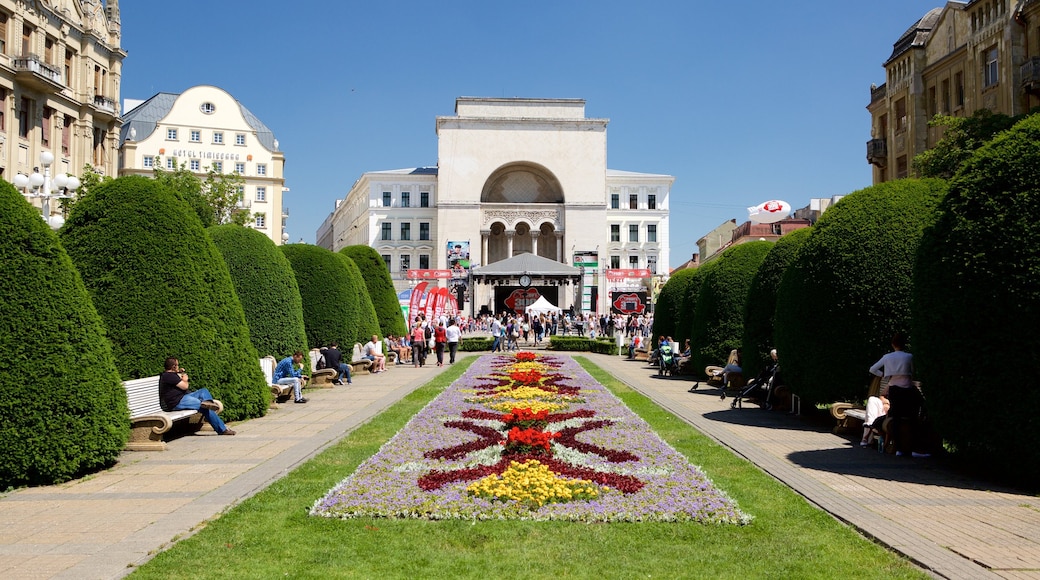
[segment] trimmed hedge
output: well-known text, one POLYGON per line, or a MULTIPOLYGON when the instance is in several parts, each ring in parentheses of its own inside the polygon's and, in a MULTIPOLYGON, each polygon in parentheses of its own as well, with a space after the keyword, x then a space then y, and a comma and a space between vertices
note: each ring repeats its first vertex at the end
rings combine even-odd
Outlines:
POLYGON ((776 344, 773 336, 776 306, 776 295, 783 273, 794 259, 799 249, 812 233, 812 228, 802 228, 788 233, 777 240, 759 267, 749 287, 743 317, 743 338, 742 342, 743 362, 742 367, 744 376, 750 378, 757 377, 771 360, 768 353, 776 344))
POLYGON ((1040 116, 1032 115, 975 152, 952 181, 933 227, 925 231, 916 259, 914 275, 914 334, 915 366, 923 382, 929 413, 937 428, 959 456, 983 466, 988 472, 1008 476, 1035 487, 1040 479, 1040 450, 1034 441, 1040 392, 1030 381, 1040 373, 1040 335, 1036 326, 1040 316, 1040 252, 1036 251, 1040 227, 1040 116))
POLYGON ((303 316, 303 308, 298 286, 289 261, 270 238, 255 229, 232 224, 211 227, 207 230, 227 264, 236 293, 242 305, 250 333, 250 340, 261 357, 269 355, 280 359, 297 350, 308 351, 303 316))
POLYGON ((753 241, 733 246, 724 251, 705 274, 697 299, 691 334, 691 361, 694 369, 702 369, 707 366, 724 364, 731 350, 741 347, 745 306, 748 293, 752 280, 774 243, 766 241, 753 241))
POLYGON ((309 348, 320 348, 334 342, 345 346, 357 343, 355 329, 350 325, 351 305, 357 303, 356 289, 345 257, 318 246, 302 244, 287 244, 279 247, 292 266, 302 299, 306 337, 309 348))
POLYGON ((660 336, 675 336, 679 333, 677 324, 684 306, 684 299, 687 290, 697 272, 697 268, 686 268, 673 273, 660 290, 654 312, 651 343, 656 345, 660 336))
POLYGON ((907 180, 879 184, 850 194, 826 211, 814 227, 814 232, 802 246, 793 263, 785 271, 777 294, 775 340, 786 383, 809 404, 864 400, 869 377, 868 368, 889 350, 893 333, 910 328, 910 296, 914 257, 923 228, 932 221, 936 206, 947 188, 944 180, 907 180))
POLYGON ((548 350, 571 351, 583 351, 604 354, 619 355, 619 351, 615 340, 602 338, 592 339, 586 337, 570 336, 560 336, 554 335, 549 337, 548 350))
POLYGON ((378 318, 367 289, 362 273, 353 260, 345 254, 336 254, 346 266, 349 276, 350 292, 355 299, 350 302, 350 310, 348 314, 348 325, 354 333, 353 342, 364 344, 370 340, 373 334, 378 334, 385 338, 381 333, 378 318))
POLYGON ((378 320, 381 336, 393 335, 400 336, 408 333, 396 291, 385 263, 380 255, 375 249, 365 245, 355 245, 342 248, 340 252, 351 258, 359 269, 366 286, 378 320))
POLYGON ((248 327, 224 260, 190 207, 164 186, 142 176, 125 176, 100 185, 75 203, 60 238, 79 270, 112 339, 117 368, 124 380, 160 374, 165 357, 176 355, 191 374, 193 386, 208 388, 226 406, 221 417, 231 421, 264 415, 271 396, 258 363, 258 354, 250 341, 248 327))
POLYGON ((12 486, 54 484, 114 464, 129 437, 129 419, 125 391, 122 387, 102 321, 68 255, 39 214, 9 183, 0 181, 0 262, 5 268, 0 280, 0 446, 4 450, 0 467, 0 491, 12 486))
POLYGON ((488 336, 466 336, 461 339, 459 347, 460 351, 466 352, 489 351, 493 344, 495 338, 488 336))
MULTIPOLYGON (((696 268, 685 289, 676 324, 676 332, 672 337, 681 350, 687 338, 691 338, 691 351, 696 350, 698 345, 693 342, 692 337, 697 305, 704 280, 717 265, 719 260, 713 260, 696 268)), ((658 344, 658 337, 654 336, 652 344, 658 344)))

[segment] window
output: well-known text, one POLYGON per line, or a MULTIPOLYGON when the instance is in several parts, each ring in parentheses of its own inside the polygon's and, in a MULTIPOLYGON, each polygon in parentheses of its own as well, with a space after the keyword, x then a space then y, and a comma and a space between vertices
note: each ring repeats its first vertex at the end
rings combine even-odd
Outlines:
POLYGON ((630 194, 629 199, 629 209, 638 209, 638 194, 630 194))
POLYGON ((657 275, 657 256, 647 256, 647 267, 652 275, 657 275))
POLYGON ((388 271, 390 271, 391 267, 391 255, 385 254, 381 255, 381 256, 388 271))
POLYGON ((400 240, 410 240, 410 222, 404 222, 400 224, 400 240))
POLYGON ((169 140, 174 140, 174 141, 178 139, 177 133, 177 129, 173 128, 168 128, 166 134, 166 139, 169 140))
POLYGON ((636 255, 630 255, 629 258, 629 268, 634 269, 638 268, 638 256, 636 255))
POLYGON ((264 213, 256 213, 255 216, 255 227, 261 229, 266 227, 265 222, 266 224, 266 217, 264 213))
MULTIPOLYGON (((70 47, 66 46, 64 68, 64 77, 66 86, 71 86, 72 80, 72 74, 74 58, 74 52, 70 47)), ((0 24, 0 31, 3 31, 6 27, 0 24)), ((3 43, 0 41, 0 52, 2 52, 3 43)))
POLYGON ((647 242, 652 242, 657 243, 657 224, 648 224, 647 227, 647 242))
POLYGON ((419 269, 430 269, 430 256, 427 254, 419 254, 419 269))
POLYGON ((0 54, 6 54, 7 32, 9 16, 5 13, 0 12, 0 54))
POLYGON ((266 202, 266 186, 256 186, 256 195, 255 199, 259 202, 266 202))
POLYGON ((189 138, 190 142, 197 142, 195 143, 201 142, 201 130, 191 130, 189 138))
POLYGON ((32 37, 33 29, 27 25, 23 25, 22 36, 21 42, 22 42, 21 51, 20 55, 29 55, 33 52, 31 48, 32 46, 32 37))
POLYGON ((170 170, 172 170, 176 169, 175 160, 173 157, 167 157, 166 162, 166 168, 170 170))
POLYGON ((200 171, 200 161, 194 159, 189 161, 190 170, 196 172, 200 171))
POLYGON ((200 111, 206 114, 212 114, 215 110, 215 106, 210 102, 205 102, 200 105, 200 111))
POLYGON ((610 258, 610 269, 616 269, 620 268, 620 255, 611 255, 610 258))
POLYGON ((426 222, 420 222, 419 239, 423 241, 427 241, 430 240, 430 223, 426 222))
POLYGON ((955 105, 959 108, 964 106, 965 102, 965 89, 963 79, 963 73, 960 72, 956 73, 954 78, 955 90, 955 105))
POLYGON ((652 210, 657 209, 656 202, 656 194, 649 194, 648 197, 648 202, 647 209, 648 209, 652 210))
POLYGON ((392 224, 385 222, 381 224, 381 241, 388 241, 392 240, 392 236, 391 232, 392 224))
POLYGON ((237 196, 239 201, 244 201, 244 197, 245 187, 244 185, 237 185, 236 190, 237 196))
POLYGON ((908 164, 907 157, 908 156, 904 155, 897 158, 896 177, 898 179, 902 179, 908 177, 908 164))
POLYGON ((49 37, 45 38, 44 62, 51 65, 57 64, 54 61, 54 39, 49 37))
POLYGON ((610 209, 619 209, 620 204, 619 199, 619 194, 611 194, 610 203, 610 209))
POLYGON ((620 242, 620 224, 610 224, 610 242, 620 242))
POLYGON ((258 163, 256 167, 256 172, 257 176, 265 176, 267 175, 266 168, 266 164, 262 164, 258 163))
POLYGON ((214 172, 219 173, 223 173, 223 166, 221 161, 214 161, 212 164, 212 168, 214 172))
POLYGON ((636 224, 630 224, 629 227, 629 242, 638 242, 639 240, 638 232, 640 227, 636 224))
POLYGON ((908 125, 906 103, 905 98, 900 98, 895 102, 896 118, 896 131, 901 132, 906 130, 908 125))
POLYGON ((246 143, 246 135, 244 134, 239 133, 235 135, 235 145, 244 146, 246 143))
POLYGON ((35 102, 34 100, 23 97, 19 100, 21 105, 18 112, 19 128, 19 137, 26 139, 28 139, 31 125, 30 121, 31 117, 31 113, 35 108, 35 102))
POLYGON ((392 196, 391 192, 385 191, 382 194, 382 207, 390 207, 391 205, 392 196))
POLYGON ((420 207, 427 208, 425 207, 430 207, 430 192, 420 192, 420 207))
POLYGON ((937 99, 937 91, 935 86, 930 86, 927 90, 927 100, 926 104, 927 110, 927 116, 930 118, 934 116, 937 112, 937 108, 938 104, 937 99))
MULTIPOLYGON (((70 149, 72 126, 73 120, 71 116, 65 116, 64 118, 62 130, 62 141, 61 145, 63 154, 68 156, 70 149)), ((3 130, 6 126, 2 113, 0 113, 0 130, 3 130)))
POLYGON ((410 192, 404 191, 401 194, 401 207, 406 207, 404 208, 410 207, 410 192))
POLYGON ((95 166, 103 166, 106 162, 106 149, 105 145, 107 140, 107 131, 100 127, 95 127, 93 131, 93 162, 95 166))
POLYGON ((154 159, 156 159, 152 156, 144 156, 143 159, 143 167, 146 168, 153 168, 154 166, 154 159))
POLYGON ((44 147, 50 147, 50 143, 53 120, 53 114, 54 110, 45 106, 43 110, 43 114, 41 124, 41 142, 44 147))
POLYGON ((983 75, 983 87, 986 88, 992 87, 998 83, 998 50, 995 46, 985 51, 983 75))
POLYGON ((214 132, 213 135, 213 144, 223 144, 224 142, 224 136, 223 132, 214 132))
POLYGON ((235 165, 235 172, 241 175, 245 175, 245 163, 240 162, 236 162, 235 165))
POLYGON ((400 267, 401 271, 406 271, 410 269, 410 255, 406 254, 402 254, 400 257, 400 267))
POLYGON ((944 114, 949 114, 951 110, 950 89, 950 79, 944 79, 941 84, 941 112, 944 114))

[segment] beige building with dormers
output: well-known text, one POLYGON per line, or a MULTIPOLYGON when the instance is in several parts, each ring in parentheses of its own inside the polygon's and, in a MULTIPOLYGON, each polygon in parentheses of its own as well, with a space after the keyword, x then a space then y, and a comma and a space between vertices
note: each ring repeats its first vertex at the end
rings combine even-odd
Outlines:
MULTIPOLYGON (((454 115, 437 117, 438 166, 364 173, 317 231, 317 244, 335 251, 347 245, 367 244, 382 254, 399 291, 409 287, 408 270, 449 270, 449 249, 461 244, 471 266, 488 265, 526 253, 582 269, 581 298, 553 288, 543 288, 543 293, 555 293, 563 306, 606 312, 609 292, 641 288, 642 280, 607 281, 606 269, 649 270, 653 276, 668 274, 669 200, 673 176, 610 170, 606 165, 608 119, 586 118, 584 99, 457 98, 454 115)), ((493 289, 480 288, 475 297, 477 307, 491 306, 493 289)))
POLYGON ((285 221, 289 215, 282 205, 283 193, 287 191, 283 175, 285 158, 272 131, 231 95, 218 87, 201 85, 189 89, 180 94, 160 93, 135 106, 124 115, 119 141, 119 174, 153 176, 156 167, 171 171, 183 164, 203 180, 211 168, 218 173, 237 173, 245 179, 241 194, 243 208, 251 212, 250 226, 262 232, 278 244, 286 242, 285 221))
MULTIPOLYGON (((66 173, 79 176, 86 164, 105 175, 116 175, 121 71, 126 52, 120 47, 121 31, 118 0, 108 0, 107 6, 100 0, 54 0, 47 2, 0 0, 0 159, 0 175, 10 182, 18 172, 29 176, 40 164, 40 154, 45 151, 54 154, 51 175, 66 173)), ((59 211, 56 203, 51 211, 59 211)))
POLYGON ((873 165, 873 183, 911 176, 914 156, 935 145, 942 137, 942 128, 928 126, 928 121, 937 114, 968 117, 981 108, 1009 115, 1023 114, 1040 105, 1040 0, 971 0, 966 2, 951 1, 930 11, 914 24, 894 43, 891 55, 885 62, 886 82, 880 86, 872 85, 870 103, 867 108, 871 115, 871 139, 867 143, 867 161, 873 165))

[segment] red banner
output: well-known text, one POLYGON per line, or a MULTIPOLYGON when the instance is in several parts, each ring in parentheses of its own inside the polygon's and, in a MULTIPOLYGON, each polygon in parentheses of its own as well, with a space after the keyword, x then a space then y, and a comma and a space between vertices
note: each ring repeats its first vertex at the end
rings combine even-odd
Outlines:
POLYGON ((448 290, 445 286, 437 289, 434 293, 436 300, 433 317, 434 320, 439 319, 445 312, 444 308, 449 296, 448 290))
POLYGON ((452 271, 448 269, 409 269, 406 273, 407 279, 411 280, 426 279, 450 279, 452 276, 452 271))
POLYGON ((422 296, 428 284, 427 282, 420 282, 415 288, 413 288, 409 304, 408 317, 409 328, 414 319, 418 314, 422 296))
POLYGON ((634 279, 641 278, 647 278, 651 276, 651 273, 649 269, 607 269, 605 275, 608 280, 634 279))

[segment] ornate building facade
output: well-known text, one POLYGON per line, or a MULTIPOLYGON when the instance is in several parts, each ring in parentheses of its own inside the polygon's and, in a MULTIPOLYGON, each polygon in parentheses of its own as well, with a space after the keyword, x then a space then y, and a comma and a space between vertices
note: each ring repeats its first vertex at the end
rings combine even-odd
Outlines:
MULTIPOLYGON (((581 310, 605 311, 610 292, 624 284, 639 285, 641 280, 607 279, 606 270, 638 270, 648 278, 668 272, 669 200, 673 176, 611 170, 606 167, 606 119, 586 119, 584 99, 462 98, 456 99, 455 115, 437 117, 438 166, 364 173, 318 230, 317 244, 335 251, 346 245, 367 244, 381 252, 399 291, 409 287, 408 270, 447 270, 456 265, 450 253, 466 247, 468 266, 489 265, 526 252, 583 269, 581 310)), ((476 305, 489 304, 492 297, 476 293, 476 305)), ((564 308, 579 298, 560 295, 564 308)))
POLYGON ((972 0, 965 2, 951 1, 930 11, 914 24, 894 43, 892 53, 885 62, 886 82, 879 86, 872 84, 870 102, 867 108, 871 115, 871 138, 867 143, 867 161, 873 165, 873 183, 911 176, 914 156, 936 144, 942 137, 942 127, 929 127, 928 121, 936 115, 969 116, 979 109, 1010 115, 1022 114, 1040 105, 1040 0, 972 0))
POLYGON ((283 173, 285 158, 272 131, 230 94, 216 86, 200 85, 189 89, 180 94, 160 93, 135 106, 124 115, 119 141, 119 175, 135 174, 152 177, 156 167, 171 171, 183 164, 203 180, 210 169, 218 173, 237 173, 245 180, 240 194, 242 207, 251 211, 250 227, 261 231, 279 245, 286 240, 285 221, 288 216, 282 205, 283 194, 286 190, 283 173))
MULTIPOLYGON (((54 155, 50 175, 69 174, 79 176, 87 164, 103 175, 116 175, 121 71, 126 52, 120 47, 121 31, 118 0, 60 0, 30 2, 9 0, 0 0, 0 160, 0 174, 9 182, 18 174, 28 175, 40 168, 41 153, 48 152, 54 155)), ((51 209, 52 213, 60 211, 56 203, 51 209)))

